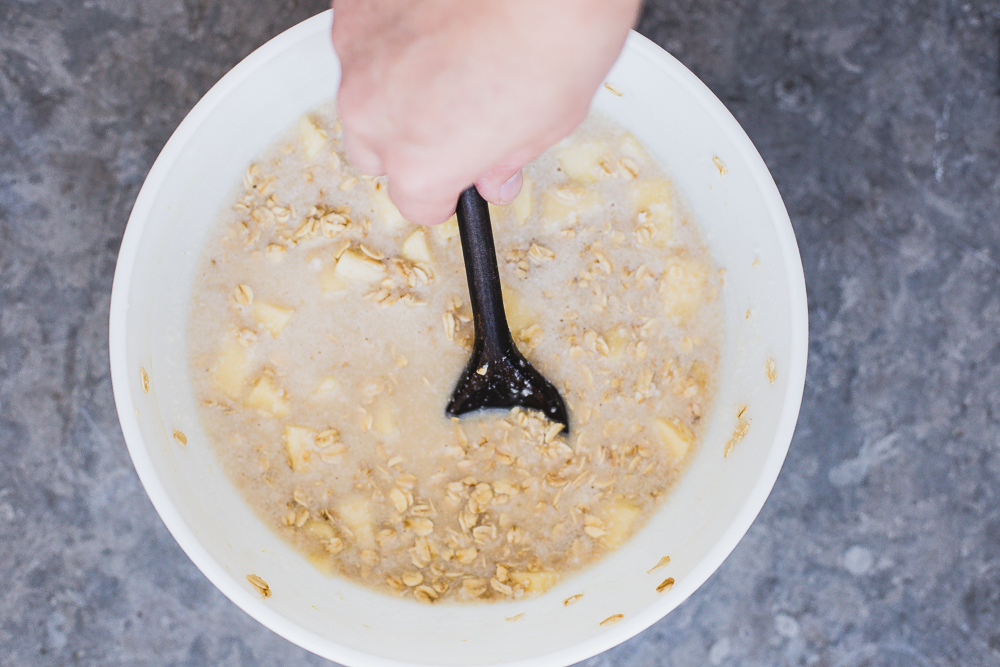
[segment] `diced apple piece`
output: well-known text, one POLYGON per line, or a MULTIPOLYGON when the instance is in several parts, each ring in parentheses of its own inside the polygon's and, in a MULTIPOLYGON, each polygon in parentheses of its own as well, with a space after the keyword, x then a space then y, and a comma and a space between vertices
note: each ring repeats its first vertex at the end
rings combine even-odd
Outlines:
POLYGON ((336 275, 336 264, 324 266, 319 275, 321 289, 324 293, 328 293, 342 290, 346 288, 347 284, 336 275))
POLYGON ((679 421, 656 418, 655 423, 657 433, 661 436, 662 442, 672 458, 676 461, 683 460, 694 440, 693 434, 688 427, 679 421))
POLYGON ((607 153, 607 148, 603 143, 595 141, 574 141, 557 149, 557 158, 564 173, 573 181, 587 183, 597 180, 603 171, 600 163, 607 153))
POLYGON ((307 160, 312 161, 323 149, 326 146, 328 139, 326 132, 317 127, 308 117, 304 116, 299 119, 298 127, 299 135, 307 160))
POLYGON ((709 373, 704 363, 696 359, 692 364, 689 370, 689 376, 695 383, 699 389, 704 389, 708 386, 709 380, 709 373))
POLYGON ((374 544, 374 536, 370 502, 364 498, 343 503, 339 506, 338 515, 353 535, 355 541, 360 548, 371 548, 374 544))
POLYGON ((504 285, 502 289, 503 293, 504 308, 507 317, 508 325, 511 331, 516 332, 524 329, 536 323, 538 319, 537 315, 529 310, 523 305, 523 301, 517 292, 504 285))
POLYGON ((674 220, 673 205, 674 195, 673 186, 670 181, 662 180, 653 181, 639 181, 632 183, 630 188, 632 202, 635 210, 641 221, 655 226, 656 234, 653 239, 656 244, 662 247, 672 238, 674 220))
POLYGON ((673 203, 674 195, 674 189, 672 183, 666 180, 641 180, 630 183, 630 191, 632 203, 637 212, 649 210, 651 206, 661 204, 669 206, 673 203))
POLYGON ((543 208, 542 215, 543 221, 550 226, 556 226, 567 222, 575 224, 579 215, 601 205, 602 199, 599 192, 576 185, 568 185, 552 190, 547 190, 543 196, 543 208))
POLYGON ((558 580, 558 575, 553 572, 533 572, 515 571, 509 573, 508 577, 517 584, 523 586, 526 592, 535 593, 540 593, 552 587, 558 580))
POLYGON ((682 321, 690 317, 698 308, 706 298, 705 289, 708 278, 708 272, 704 264, 687 258, 677 257, 672 257, 667 263, 665 271, 659 285, 659 291, 663 299, 666 312, 669 316, 682 321))
POLYGON ((317 388, 317 393, 330 393, 339 390, 340 386, 340 381, 336 378, 332 376, 325 376, 320 382, 317 388))
POLYGON ((307 467, 312 456, 315 444, 315 431, 306 427, 286 426, 284 430, 286 450, 288 454, 290 467, 296 472, 302 471, 307 467))
POLYGON ((640 143, 636 138, 628 134, 622 141, 620 146, 622 154, 639 162, 648 162, 648 155, 640 143))
POLYGON ((321 541, 326 541, 336 536, 334 529, 325 521, 317 519, 313 519, 308 521, 304 526, 305 530, 321 541))
POLYGON ((405 258, 415 263, 419 263, 432 264, 433 262, 428 245, 426 236, 423 230, 417 230, 407 238, 402 247, 402 253, 405 258))
POLYGON ((457 237, 459 233, 457 217, 454 215, 441 224, 435 225, 432 229, 439 241, 446 242, 453 238, 457 237))
POLYGON ((603 335, 608 346, 608 356, 612 358, 617 358, 621 356, 630 340, 630 336, 628 330, 625 326, 620 326, 611 330, 603 335))
POLYGON ((289 409, 284 390, 275 382, 272 373, 265 371, 245 400, 247 407, 257 409, 276 417, 282 417, 288 415, 289 409))
POLYGON ((521 191, 511 204, 516 218, 519 224, 523 225, 527 219, 531 215, 532 207, 532 190, 533 184, 530 178, 524 175, 521 191))
POLYGON ((635 521, 640 513, 640 508, 630 503, 623 501, 616 501, 606 508, 601 514, 605 527, 605 533, 601 538, 602 543, 608 548, 615 548, 628 536, 635 521))
POLYGON ((396 431, 396 420, 390 405, 385 402, 379 402, 372 408, 372 427, 378 434, 388 434, 396 431))
POLYGON ((253 305, 253 316, 257 321, 271 332, 272 336, 277 337, 286 326, 294 311, 290 309, 259 301, 255 301, 253 305))
POLYGON ((386 268, 382 263, 371 258, 359 251, 353 250, 347 250, 341 256, 334 270, 334 277, 344 283, 372 283, 382 280, 386 274, 386 268))
POLYGON ((656 233, 651 242, 658 247, 663 247, 667 245, 673 237, 674 219, 673 209, 667 204, 651 204, 648 209, 639 215, 644 215, 644 222, 651 224, 656 228, 656 233))
POLYGON ((322 574, 326 576, 332 576, 337 572, 333 561, 328 553, 309 553, 306 557, 309 562, 322 574))
POLYGON ((380 184, 375 190, 372 196, 376 211, 381 218, 383 223, 390 229, 395 230, 409 224, 402 214, 391 200, 388 193, 388 189, 384 184, 380 184))
POLYGON ((226 396, 232 399, 236 399, 242 394, 250 367, 250 350, 232 336, 228 336, 224 341, 213 370, 213 375, 216 383, 226 396))

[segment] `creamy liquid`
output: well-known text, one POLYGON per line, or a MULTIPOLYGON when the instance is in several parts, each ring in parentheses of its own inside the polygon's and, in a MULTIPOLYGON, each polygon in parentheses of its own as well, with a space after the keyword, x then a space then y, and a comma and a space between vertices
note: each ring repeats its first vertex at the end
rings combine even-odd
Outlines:
POLYGON ((614 548, 644 523, 675 481, 698 441, 714 389, 721 325, 717 275, 694 221, 685 213, 664 173, 631 136, 601 117, 591 117, 579 130, 526 168, 523 194, 507 208, 491 207, 506 309, 517 345, 534 366, 560 390, 569 408, 572 434, 565 438, 552 423, 522 410, 483 412, 452 420, 443 410, 468 358, 474 332, 456 222, 425 229, 405 222, 389 201, 383 180, 360 177, 343 159, 332 105, 313 112, 267 150, 249 170, 233 207, 223 213, 206 248, 193 295, 189 327, 191 370, 204 425, 227 472, 262 518, 320 567, 396 595, 411 595, 419 601, 509 599, 540 592, 614 548))

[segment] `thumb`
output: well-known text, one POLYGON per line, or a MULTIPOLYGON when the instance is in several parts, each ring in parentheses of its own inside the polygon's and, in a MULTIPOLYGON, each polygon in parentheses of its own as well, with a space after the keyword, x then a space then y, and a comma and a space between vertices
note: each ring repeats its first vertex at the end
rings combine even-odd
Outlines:
POLYGON ((476 181, 475 185, 484 199, 496 205, 506 205, 512 202, 520 192, 523 181, 522 170, 518 167, 514 168, 499 166, 490 170, 476 181))

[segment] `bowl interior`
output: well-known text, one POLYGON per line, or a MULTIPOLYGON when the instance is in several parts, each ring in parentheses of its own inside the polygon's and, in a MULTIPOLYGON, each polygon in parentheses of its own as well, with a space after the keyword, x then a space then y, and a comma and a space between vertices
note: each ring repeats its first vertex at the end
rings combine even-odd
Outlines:
POLYGON ((600 88, 593 105, 628 128, 664 163, 702 226, 716 263, 724 269, 725 334, 720 387, 705 440, 684 477, 647 526, 628 543, 596 565, 535 599, 481 606, 424 605, 389 598, 319 572, 268 529, 246 505, 220 469, 198 419, 186 361, 188 297, 201 250, 215 220, 254 156, 303 113, 333 98, 340 70, 328 38, 330 14, 324 13, 275 38, 234 69, 198 104, 167 144, 141 190, 124 239, 115 278, 111 318, 112 375, 120 419, 134 464, 157 510, 179 543, 210 580, 249 614, 288 639, 327 658, 349 665, 417 664, 466 665, 509 663, 563 665, 582 660, 631 637, 673 609, 711 575, 748 529, 774 483, 790 441, 804 382, 807 334, 804 284, 797 250, 785 209, 762 160, 730 114, 690 72, 653 44, 634 34, 607 80, 613 89, 600 88), (742 405, 750 425, 745 438, 723 457, 742 405), (245 578, 253 572, 269 583, 273 596, 263 600, 245 578), (673 588, 660 594, 655 589, 667 576, 676 579, 673 588), (764 369, 768 359, 773 361, 777 378, 771 383, 764 369), (188 435, 184 448, 171 435, 176 428, 188 435), (671 564, 646 574, 666 554, 671 564), (562 600, 578 593, 583 596, 567 607, 562 600), (619 623, 600 623, 615 614, 623 614, 619 623), (141 373, 148 375, 148 393, 142 388, 141 373))

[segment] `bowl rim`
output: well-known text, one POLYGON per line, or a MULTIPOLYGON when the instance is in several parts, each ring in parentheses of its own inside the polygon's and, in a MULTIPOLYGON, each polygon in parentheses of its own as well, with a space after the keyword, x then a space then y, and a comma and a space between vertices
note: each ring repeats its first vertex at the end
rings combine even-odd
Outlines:
MULTIPOLYGON (((383 667, 426 664, 385 658, 341 645, 307 630, 270 608, 243 586, 205 548, 171 502, 144 443, 131 391, 136 380, 128 370, 125 330, 133 270, 140 243, 155 200, 174 162, 195 131, 231 91, 271 60, 319 32, 330 33, 333 10, 327 10, 284 31, 252 52, 218 81, 187 114, 158 155, 137 196, 124 233, 114 274, 109 315, 109 354, 114 399, 125 442, 137 474, 158 515, 187 556, 215 587, 247 614, 283 638, 322 657, 344 664, 383 667)), ((808 314, 804 275, 793 228, 776 185, 761 156, 735 118, 706 85, 674 57, 643 36, 631 30, 624 46, 666 73, 700 104, 745 161, 771 220, 785 268, 791 303, 791 344, 787 386, 771 448, 745 504, 715 544, 680 584, 688 591, 678 598, 686 599, 718 569, 752 525, 772 490, 790 446, 803 396, 808 352, 808 314)), ((572 664, 599 654, 635 636, 665 616, 680 603, 663 598, 585 642, 507 663, 521 667, 546 667, 572 664)))

